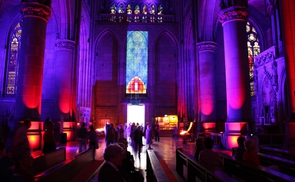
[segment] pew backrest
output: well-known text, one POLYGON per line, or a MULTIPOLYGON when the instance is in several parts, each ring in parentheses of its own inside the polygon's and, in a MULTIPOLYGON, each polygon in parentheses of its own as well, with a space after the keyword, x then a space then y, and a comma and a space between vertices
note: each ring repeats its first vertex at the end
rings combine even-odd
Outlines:
POLYGON ((147 150, 147 181, 158 182, 169 182, 169 180, 168 178, 155 153, 154 150, 147 150))
POLYGON ((57 148, 56 150, 49 153, 47 153, 33 159, 33 163, 31 168, 29 170, 32 174, 36 175, 41 173, 55 166, 60 163, 64 162, 66 159, 66 149, 62 147, 63 148, 57 148))
POLYGON ((102 163, 104 161, 99 161, 95 160, 94 154, 95 150, 90 149, 92 150, 87 150, 79 154, 73 158, 65 161, 64 164, 60 165, 57 166, 48 171, 45 171, 42 176, 37 180, 41 182, 58 181, 70 181, 75 179, 76 178, 79 180, 83 181, 87 181, 92 178, 99 167, 102 163))
POLYGON ((212 181, 219 182, 217 181, 223 182, 221 181, 233 182, 237 182, 236 180, 232 178, 223 171, 221 170, 212 171, 209 169, 203 166, 195 160, 194 156, 189 152, 182 149, 177 149, 176 152, 176 170, 178 174, 184 178, 189 182, 194 181, 203 181, 205 182, 212 181), (184 166, 186 166, 186 171, 184 171, 184 166), (188 174, 186 175, 188 176, 184 176, 184 173, 188 174))
POLYGON ((224 168, 226 172, 234 178, 236 179, 248 181, 263 181, 268 182, 266 181, 272 182, 276 181, 280 182, 291 181, 295 181, 295 178, 289 175, 274 170, 267 167, 259 166, 261 167, 253 167, 242 161, 238 161, 234 159, 230 156, 220 153, 224 163, 224 168))
POLYGON ((295 155, 294 151, 292 151, 281 149, 265 146, 260 146, 260 153, 271 155, 287 159, 295 161, 295 155))

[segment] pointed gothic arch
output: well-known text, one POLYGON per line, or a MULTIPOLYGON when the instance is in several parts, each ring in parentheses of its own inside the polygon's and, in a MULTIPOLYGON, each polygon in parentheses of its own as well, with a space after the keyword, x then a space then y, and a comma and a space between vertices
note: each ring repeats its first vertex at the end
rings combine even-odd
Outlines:
POLYGON ((10 30, 8 37, 7 47, 6 68, 5 66, 6 71, 5 78, 4 90, 3 94, 6 96, 16 96, 17 86, 18 65, 19 65, 18 61, 18 57, 21 45, 22 25, 22 20, 19 20, 19 21, 12 24, 10 30))

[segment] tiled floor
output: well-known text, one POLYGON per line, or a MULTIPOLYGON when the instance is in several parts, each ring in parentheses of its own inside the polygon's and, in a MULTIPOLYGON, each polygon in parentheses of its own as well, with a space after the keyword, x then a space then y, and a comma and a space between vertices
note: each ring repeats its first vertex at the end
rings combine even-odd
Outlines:
MULTIPOLYGON (((160 160, 164 160, 169 167, 171 171, 175 176, 178 182, 179 181, 183 181, 183 180, 176 172, 176 164, 175 166, 176 160, 175 153, 176 147, 183 148, 185 149, 193 152, 194 148, 194 143, 192 142, 188 142, 185 144, 182 143, 182 140, 178 140, 177 144, 169 137, 161 137, 160 142, 155 142, 151 145, 156 154, 160 160)), ((143 146, 141 154, 141 159, 135 158, 135 167, 141 171, 145 177, 146 163, 146 146, 143 146)), ((67 159, 71 158, 79 153, 79 149, 78 142, 67 142, 67 144, 65 145, 60 145, 66 147, 66 157, 67 159)), ((104 138, 103 138, 99 140, 99 149, 96 150, 96 159, 103 159, 103 154, 105 147, 105 142, 104 138)), ((35 157, 41 154, 41 151, 35 151, 31 154, 35 157)), ((129 143, 128 150, 132 153, 133 153, 132 148, 129 143)), ((97 181, 97 178, 94 178, 93 181, 97 181)))

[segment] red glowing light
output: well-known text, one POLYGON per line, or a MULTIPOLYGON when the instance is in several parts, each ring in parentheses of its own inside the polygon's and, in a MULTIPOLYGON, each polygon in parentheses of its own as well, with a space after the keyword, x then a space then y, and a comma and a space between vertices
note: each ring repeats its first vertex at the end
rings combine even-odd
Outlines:
POLYGON ((40 149, 40 140, 41 136, 37 134, 35 135, 29 135, 27 136, 29 141, 30 148, 35 149, 40 149))
POLYGON ((247 122, 226 122, 225 125, 226 131, 241 131, 242 128, 246 126, 247 126, 247 122))
POLYGON ((188 132, 188 130, 189 132, 193 124, 193 122, 190 122, 189 128, 185 131, 186 130, 181 131, 180 134, 181 135, 187 134, 188 132))
MULTIPOLYGON (((232 149, 233 148, 238 146, 237 141, 238 136, 227 136, 227 140, 228 148, 232 149)), ((238 133, 237 135, 239 135, 238 133)))
POLYGON ((75 127, 76 123, 77 122, 70 122, 66 121, 68 122, 63 122, 63 128, 71 128, 75 127))
POLYGON ((229 90, 227 95, 231 96, 228 98, 228 102, 229 104, 227 105, 234 109, 240 109, 242 107, 245 102, 246 94, 244 89, 243 89, 237 88, 239 89, 235 89, 229 90))
POLYGON ((213 110, 214 103, 213 98, 211 95, 204 95, 203 97, 202 95, 201 107, 201 111, 204 115, 208 115, 212 114, 213 110))
POLYGON ((36 121, 32 121, 31 124, 31 128, 30 126, 29 130, 42 130, 43 128, 43 122, 42 121, 40 122, 36 121))
POLYGON ((215 126, 216 124, 212 122, 213 123, 206 122, 202 123, 202 124, 205 130, 206 130, 210 128, 215 128, 215 126))
POLYGON ((61 112, 65 113, 65 114, 70 112, 70 94, 66 86, 65 88, 61 88, 60 97, 59 103, 59 107, 61 112))
POLYGON ((72 139, 73 135, 73 131, 69 131, 67 130, 63 132, 67 134, 67 141, 70 141, 72 139))

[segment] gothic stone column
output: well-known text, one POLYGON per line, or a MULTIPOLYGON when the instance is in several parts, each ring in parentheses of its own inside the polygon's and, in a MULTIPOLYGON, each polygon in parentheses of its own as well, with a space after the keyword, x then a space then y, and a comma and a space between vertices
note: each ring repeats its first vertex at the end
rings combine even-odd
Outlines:
POLYGON ((40 121, 41 109, 42 83, 43 77, 44 55, 46 35, 46 31, 48 20, 51 14, 51 10, 48 6, 38 3, 30 2, 28 3, 23 3, 22 5, 21 12, 23 16, 23 22, 21 46, 20 50, 19 59, 19 68, 17 85, 17 89, 15 109, 15 120, 18 121, 22 120, 25 118, 30 118, 34 121, 40 121))
POLYGON ((223 28, 224 40, 225 62, 226 72, 226 85, 227 107, 227 120, 225 124, 225 128, 224 139, 223 143, 227 149, 231 149, 231 148, 236 146, 236 138, 242 134, 246 134, 247 130, 247 124, 252 123, 251 114, 250 82, 249 79, 249 71, 247 55, 247 45, 246 24, 246 20, 248 15, 248 11, 245 7, 241 6, 233 6, 222 10, 219 16, 219 19, 222 24, 223 28))
POLYGON ((55 107, 54 114, 54 121, 64 120, 65 121, 70 121, 72 117, 72 105, 74 101, 72 100, 73 96, 72 87, 73 84, 74 58, 75 42, 71 40, 64 39, 60 39, 55 42, 56 50, 55 72, 56 78, 55 84, 54 103, 55 107))
POLYGON ((205 41, 197 44, 197 47, 199 55, 198 57, 199 61, 199 79, 200 87, 199 85, 200 101, 200 109, 201 121, 200 121, 202 126, 197 128, 201 129, 201 132, 215 132, 216 130, 216 102, 215 79, 215 68, 214 70, 215 51, 217 47, 215 42, 209 41, 205 41))
POLYGON ((285 58, 287 77, 286 79, 288 87, 288 96, 286 97, 286 101, 288 98, 290 105, 289 117, 288 119, 285 123, 286 138, 286 142, 287 146, 291 145, 295 146, 295 54, 294 56, 295 48, 295 43, 294 39, 291 38, 295 36, 295 19, 294 15, 295 11, 295 1, 291 0, 285 0, 281 2, 282 7, 283 35, 285 54, 285 58))

